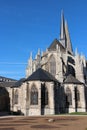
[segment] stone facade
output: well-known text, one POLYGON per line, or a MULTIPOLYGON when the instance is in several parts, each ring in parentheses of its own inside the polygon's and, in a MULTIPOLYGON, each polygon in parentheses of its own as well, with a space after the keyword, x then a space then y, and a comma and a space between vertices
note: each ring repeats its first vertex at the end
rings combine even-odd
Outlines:
POLYGON ((10 88, 10 103, 11 111, 14 112, 21 112, 19 113, 27 116, 30 115, 41 115, 65 113, 76 112, 85 112, 87 107, 87 62, 85 56, 78 53, 77 48, 75 53, 76 54, 74 54, 69 34, 67 22, 66 23, 64 19, 64 15, 62 12, 61 19, 61 25, 60 38, 59 40, 55 39, 45 52, 42 53, 42 56, 39 49, 38 52, 34 60, 31 53, 26 70, 26 76, 25 81, 21 82, 22 83, 16 86, 15 84, 14 87, 10 88))
MULTIPOLYGON (((14 104, 12 105, 11 106, 11 110, 14 112, 20 111, 22 113, 27 116, 30 115, 39 115, 43 114, 41 115, 45 114, 43 115, 50 114, 55 114, 54 109, 54 83, 52 82, 45 82, 35 81, 31 81, 29 82, 21 84, 23 85, 19 87, 21 88, 12 88, 13 94, 12 96, 15 96, 14 95, 17 90, 18 92, 18 101, 16 104, 14 100, 16 99, 12 100, 11 99, 11 104, 14 104), (41 95, 42 90, 41 89, 42 85, 44 85, 44 83, 47 88, 48 93, 49 95, 48 104, 47 104, 43 106, 41 105, 43 105, 41 101, 42 98, 41 95), (37 90, 38 94, 38 100, 37 104, 32 104, 31 102, 32 98, 31 97, 32 93, 31 95, 31 90, 33 86, 35 86, 37 90)), ((14 97, 11 98, 13 99, 14 97)))

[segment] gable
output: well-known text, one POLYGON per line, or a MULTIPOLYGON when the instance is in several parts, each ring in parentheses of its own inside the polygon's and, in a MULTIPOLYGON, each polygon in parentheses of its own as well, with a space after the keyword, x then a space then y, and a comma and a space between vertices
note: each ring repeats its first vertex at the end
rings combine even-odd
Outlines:
POLYGON ((37 81, 35 80, 44 81, 54 81, 58 82, 57 79, 48 72, 40 68, 38 69, 34 72, 33 73, 32 75, 28 77, 25 81, 37 81))
POLYGON ((55 39, 48 48, 49 51, 55 51, 58 44, 58 48, 59 46, 61 51, 65 51, 65 49, 61 43, 56 39, 55 39))

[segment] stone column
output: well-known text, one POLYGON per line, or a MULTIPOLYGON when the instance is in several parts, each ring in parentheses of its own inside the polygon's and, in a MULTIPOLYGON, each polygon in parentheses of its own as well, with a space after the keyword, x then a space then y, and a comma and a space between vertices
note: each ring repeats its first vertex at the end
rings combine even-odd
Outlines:
POLYGON ((38 93, 38 103, 39 111, 39 115, 41 115, 41 82, 38 82, 38 87, 39 85, 38 90, 39 88, 38 93))
POLYGON ((76 86, 72 85, 72 112, 75 112, 75 87, 76 86))
POLYGON ((80 111, 85 112, 86 112, 86 105, 85 96, 84 85, 81 85, 81 92, 80 90, 81 96, 80 95, 81 99, 81 108, 82 110, 80 111))
POLYGON ((20 100, 21 107, 20 105, 21 109, 21 111, 25 116, 26 114, 26 83, 23 83, 21 87, 21 95, 20 93, 21 97, 20 95, 21 101, 20 100))
POLYGON ((49 102, 50 110, 50 114, 55 114, 54 105, 55 105, 54 102, 54 82, 51 82, 49 88, 49 102))
POLYGON ((10 101, 10 111, 13 112, 14 105, 13 102, 13 90, 14 92, 13 88, 11 88, 9 93, 10 101))
POLYGON ((27 82, 26 85, 26 116, 29 116, 29 82, 27 82))

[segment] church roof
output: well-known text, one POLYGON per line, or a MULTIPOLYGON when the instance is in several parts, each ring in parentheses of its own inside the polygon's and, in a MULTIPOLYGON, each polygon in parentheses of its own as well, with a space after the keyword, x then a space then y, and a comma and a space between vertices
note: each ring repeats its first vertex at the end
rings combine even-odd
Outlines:
POLYGON ((22 85, 22 84, 25 80, 25 78, 22 78, 16 82, 15 83, 13 86, 14 87, 18 87, 22 85))
POLYGON ((56 39, 54 39, 54 40, 48 48, 49 51, 54 50, 56 50, 56 46, 59 45, 60 47, 60 49, 64 49, 65 51, 65 49, 61 43, 56 39))
POLYGON ((1 76, 0 77, 0 82, 8 82, 17 81, 17 80, 5 77, 1 76))
POLYGON ((12 81, 14 82, 0 82, 0 87, 10 87, 14 86, 14 85, 16 81, 12 81))
POLYGON ((12 87, 15 83, 16 81, 17 83, 17 80, 9 78, 8 78, 1 76, 0 77, 0 87, 12 87))
POLYGON ((58 82, 58 80, 48 72, 40 68, 38 69, 34 72, 33 73, 32 75, 28 77, 25 81, 32 81, 36 80, 45 81, 54 81, 58 82))
POLYGON ((71 83, 76 84, 84 84, 81 82, 73 76, 70 74, 70 76, 69 74, 64 82, 66 84, 73 84, 71 83))

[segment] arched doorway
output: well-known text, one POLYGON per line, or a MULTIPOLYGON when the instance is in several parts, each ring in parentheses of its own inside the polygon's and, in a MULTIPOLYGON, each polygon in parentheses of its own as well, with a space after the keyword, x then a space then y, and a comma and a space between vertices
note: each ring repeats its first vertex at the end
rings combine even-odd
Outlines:
POLYGON ((41 87, 41 115, 44 115, 45 108, 48 104, 49 100, 48 102, 48 90, 46 86, 44 85, 46 84, 42 84, 41 87))

